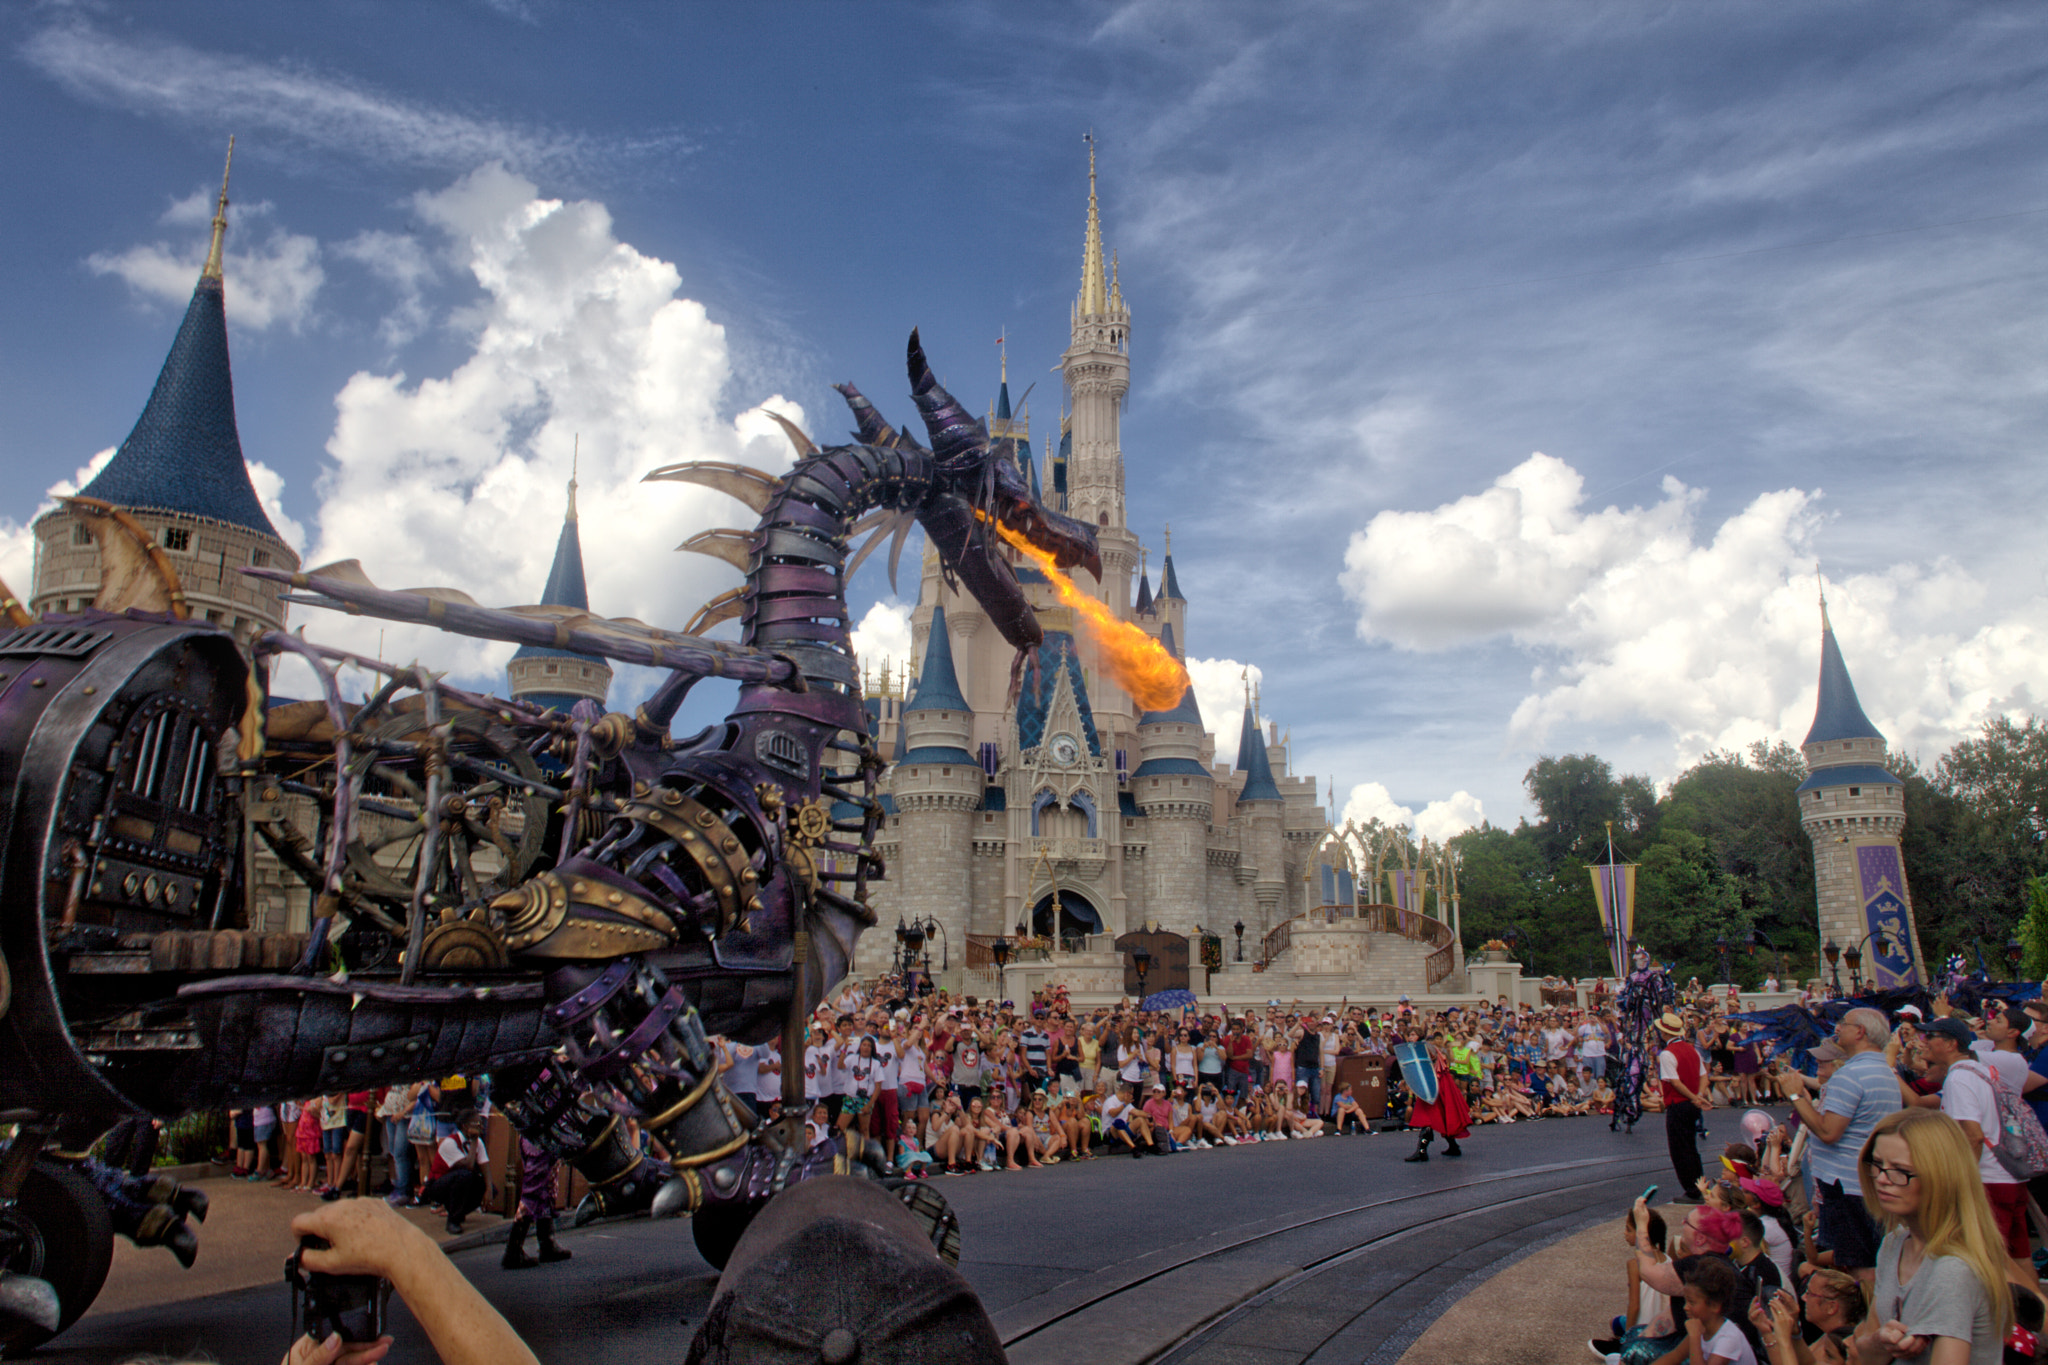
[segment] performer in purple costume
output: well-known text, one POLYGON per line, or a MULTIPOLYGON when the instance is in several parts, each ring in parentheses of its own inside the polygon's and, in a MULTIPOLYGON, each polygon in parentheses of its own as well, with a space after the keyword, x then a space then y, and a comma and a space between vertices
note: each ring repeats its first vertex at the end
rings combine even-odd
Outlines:
POLYGON ((543 1263, 567 1260, 573 1253, 554 1242, 558 1159, 545 1148, 522 1136, 518 1139, 522 1160, 518 1205, 501 1264, 506 1269, 527 1269, 543 1263), (529 1255, 524 1248, 529 1228, 537 1232, 539 1256, 529 1255))

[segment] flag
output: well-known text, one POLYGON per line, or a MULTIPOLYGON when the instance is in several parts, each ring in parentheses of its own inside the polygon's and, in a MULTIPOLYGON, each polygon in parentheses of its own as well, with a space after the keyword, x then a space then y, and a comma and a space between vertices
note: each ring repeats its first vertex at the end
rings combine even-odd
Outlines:
POLYGON ((1603 927, 1617 978, 1627 976, 1626 948, 1633 934, 1634 893, 1637 864, 1610 864, 1588 865, 1603 927))

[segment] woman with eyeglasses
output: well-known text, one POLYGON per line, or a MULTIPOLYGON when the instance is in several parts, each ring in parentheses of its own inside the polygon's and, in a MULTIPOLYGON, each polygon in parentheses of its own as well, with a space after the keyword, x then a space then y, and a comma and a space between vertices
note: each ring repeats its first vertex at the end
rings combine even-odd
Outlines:
POLYGON ((1887 1365, 1892 1359, 1911 1358, 1925 1365, 1999 1365, 2011 1312, 2004 1241, 1994 1221, 1971 1144, 1960 1125, 1940 1112, 1908 1107, 1879 1121, 1859 1155, 1860 1183, 1867 1207, 1878 1214, 1886 1232, 1878 1250, 1875 1285, 1867 1320, 1852 1342, 1861 1365, 1887 1365))

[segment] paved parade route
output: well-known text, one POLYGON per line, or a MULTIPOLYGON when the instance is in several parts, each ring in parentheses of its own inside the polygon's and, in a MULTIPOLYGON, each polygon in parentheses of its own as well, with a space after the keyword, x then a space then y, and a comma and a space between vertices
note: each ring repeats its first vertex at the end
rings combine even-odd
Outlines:
MULTIPOLYGON (((1255 1362, 1395 1361, 1459 1295, 1525 1248, 1618 1215, 1647 1183, 1671 1184, 1660 1124, 1653 1119, 1633 1136, 1609 1134, 1603 1119, 1557 1119, 1475 1130, 1463 1159, 1404 1164, 1413 1142, 1397 1135, 1275 1143, 1135 1161, 1117 1157, 1030 1172, 943 1179, 965 1228, 963 1269, 982 1296, 1016 1364, 1086 1359, 1095 1365, 1162 1359, 1183 1365, 1255 1362)), ((632 1221, 568 1234, 575 1260, 537 1271, 504 1272, 495 1244, 456 1251, 456 1261, 546 1361, 631 1362, 676 1358, 706 1309, 716 1281, 683 1225, 632 1221)), ((224 1365, 273 1365, 285 1348, 289 1307, 274 1270, 258 1267, 263 1283, 137 1309, 123 1282, 139 1258, 123 1257, 106 1302, 38 1358, 101 1365, 130 1353, 206 1353, 224 1365)), ((423 1339, 399 1309, 396 1358, 431 1359, 423 1339)), ((1569 1339, 1528 1359, 1569 1359, 1584 1346, 1569 1339)), ((201 1268, 230 1256, 203 1230, 201 1268)), ((179 1279, 150 1264, 150 1280, 174 1293, 179 1279)), ((303 1204, 276 1196, 280 1222, 303 1204)))

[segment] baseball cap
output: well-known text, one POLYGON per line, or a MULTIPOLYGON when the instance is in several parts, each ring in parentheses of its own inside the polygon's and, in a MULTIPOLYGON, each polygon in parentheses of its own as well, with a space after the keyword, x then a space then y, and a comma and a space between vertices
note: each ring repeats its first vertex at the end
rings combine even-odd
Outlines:
POLYGON ((1899 1008, 1895 1013, 1900 1017, 1910 1017, 1916 1021, 1925 1019, 1924 1013, 1917 1005, 1907 1004, 1899 1008))
POLYGON ((1947 1038, 1960 1047, 1967 1049, 1975 1040, 1975 1036, 1968 1027, 1956 1019, 1943 1017, 1924 1024, 1922 1031, 1929 1036, 1939 1036, 1947 1038))
POLYGON ((1164 1088, 1163 1084, 1155 1082, 1151 1087, 1151 1091, 1157 1093, 1164 1093, 1164 1088))
POLYGON ((1309 1088, 1307 1083, 1304 1079, 1296 1082, 1295 1088, 1299 1090, 1305 1090, 1309 1088))
POLYGON ((1830 1039, 1824 1041, 1809 1051, 1809 1055, 1816 1063, 1844 1061, 1848 1054, 1830 1039))
POLYGON ((2048 1000, 2038 998, 2027 1002, 2022 1011, 2030 1018, 2038 1022, 2048 1022, 2048 1000))

